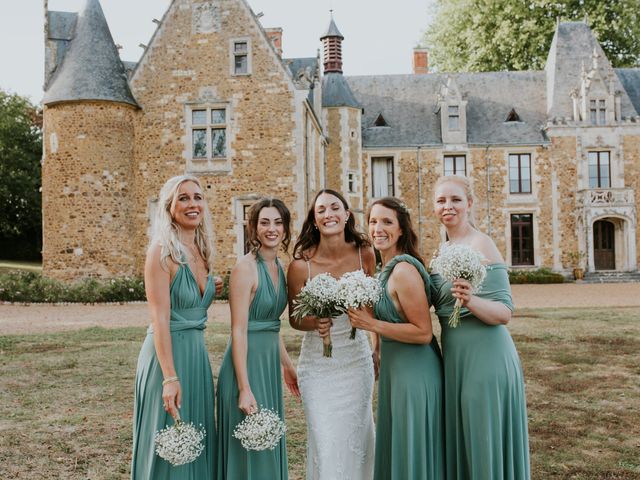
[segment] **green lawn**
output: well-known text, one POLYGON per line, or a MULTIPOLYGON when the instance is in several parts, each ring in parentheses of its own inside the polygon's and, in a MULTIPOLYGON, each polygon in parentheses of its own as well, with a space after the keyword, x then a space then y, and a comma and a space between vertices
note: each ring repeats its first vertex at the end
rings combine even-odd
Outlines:
MULTIPOLYGON (((46 335, 0 336, 0 470, 2 478, 35 479, 127 479, 129 470, 133 381, 137 356, 144 334, 144 329, 134 328, 111 330, 94 328, 86 330, 46 335)), ((526 376, 533 479, 640 479, 640 308, 602 309, 523 310, 513 321, 510 328, 521 356, 526 376)), ((304 479, 305 429, 303 412, 299 402, 286 395, 290 479, 304 479)), ((218 369, 227 340, 228 326, 213 323, 206 331, 214 371, 218 369)), ((299 350, 302 335, 286 326, 283 331, 288 348, 294 358, 299 350)))

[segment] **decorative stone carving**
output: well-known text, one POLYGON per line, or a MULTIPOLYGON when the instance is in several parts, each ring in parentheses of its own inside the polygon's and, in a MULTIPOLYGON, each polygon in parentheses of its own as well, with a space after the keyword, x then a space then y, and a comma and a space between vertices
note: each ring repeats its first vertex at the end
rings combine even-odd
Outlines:
POLYGON ((220 6, 213 2, 206 2, 192 5, 192 29, 194 34, 205 34, 219 31, 221 22, 220 13, 220 6))

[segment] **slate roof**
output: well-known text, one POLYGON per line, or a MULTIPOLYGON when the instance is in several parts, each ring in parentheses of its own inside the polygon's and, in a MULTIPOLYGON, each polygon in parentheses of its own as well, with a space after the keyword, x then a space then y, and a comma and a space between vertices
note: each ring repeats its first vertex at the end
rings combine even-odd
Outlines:
POLYGON ((554 35, 545 67, 547 73, 548 117, 573 117, 573 106, 570 92, 575 88, 579 88, 581 80, 582 65, 588 73, 592 69, 594 48, 599 56, 599 64, 605 74, 612 74, 615 83, 613 89, 622 91, 621 100, 622 117, 636 116, 635 108, 624 91, 618 76, 613 75, 613 71, 610 63, 588 25, 583 22, 567 22, 559 24, 554 35))
POLYGON ((615 71, 637 113, 640 113, 640 68, 617 68, 615 71))
POLYGON ((74 28, 77 20, 77 13, 71 12, 49 11, 48 14, 48 38, 54 40, 71 40, 73 37, 74 28))
POLYGON ((360 108, 362 107, 360 103, 356 98, 353 93, 348 82, 342 74, 338 72, 329 72, 324 75, 322 81, 322 107, 347 107, 360 108))
MULTIPOLYGON (((446 84, 449 74, 356 76, 346 78, 355 97, 364 109, 362 124, 363 128, 363 147, 398 147, 430 145, 442 145, 442 138, 438 97, 442 85, 446 84), (375 127, 374 122, 381 113, 387 123, 388 127, 375 127)), ((451 74, 467 102, 467 143, 476 145, 491 144, 541 144, 549 142, 541 129, 546 122, 545 73, 535 72, 499 72, 451 74), (518 115, 521 122, 504 122, 512 108, 518 115)))
POLYGON ((283 59, 284 64, 288 67, 295 82, 297 82, 305 77, 308 79, 314 79, 318 74, 318 61, 317 57, 306 57, 304 58, 293 58, 283 59))
MULTIPOLYGON (((44 96, 43 103, 48 104, 65 101, 82 100, 105 100, 125 103, 137 106, 128 84, 124 66, 120 59, 98 0, 87 0, 83 10, 78 14, 72 39, 62 63, 58 66, 44 96)), ((68 32, 63 25, 69 20, 70 16, 58 16, 53 26, 64 34, 68 32)))
POLYGON ((338 28, 333 19, 332 17, 327 31, 320 39, 321 41, 323 38, 330 37, 334 37, 332 36, 338 37, 342 39, 344 39, 344 37, 340 32, 338 28))

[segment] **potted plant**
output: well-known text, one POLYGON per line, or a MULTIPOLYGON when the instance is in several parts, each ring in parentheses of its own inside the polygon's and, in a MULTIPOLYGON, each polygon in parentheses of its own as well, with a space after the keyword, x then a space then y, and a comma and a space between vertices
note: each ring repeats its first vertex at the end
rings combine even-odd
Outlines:
POLYGON ((582 261, 586 256, 586 252, 579 250, 575 250, 577 251, 572 251, 567 254, 567 256, 573 267, 574 280, 582 280, 584 276, 584 269, 582 266, 582 261))

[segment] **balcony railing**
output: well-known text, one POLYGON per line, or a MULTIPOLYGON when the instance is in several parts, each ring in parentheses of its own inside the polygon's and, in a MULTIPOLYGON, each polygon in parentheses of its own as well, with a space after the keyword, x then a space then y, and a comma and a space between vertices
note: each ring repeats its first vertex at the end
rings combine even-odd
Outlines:
POLYGON ((635 206, 635 191, 631 188, 616 188, 604 189, 600 188, 598 189, 588 189, 579 191, 578 195, 582 197, 582 204, 586 207, 599 207, 622 206, 635 206))

